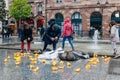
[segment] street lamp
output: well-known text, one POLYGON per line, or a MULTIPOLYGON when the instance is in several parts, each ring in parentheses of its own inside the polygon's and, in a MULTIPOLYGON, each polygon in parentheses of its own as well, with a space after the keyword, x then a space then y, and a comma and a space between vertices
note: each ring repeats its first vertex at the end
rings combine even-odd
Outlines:
POLYGON ((45 16, 45 26, 47 26, 47 9, 46 11, 47 4, 47 0, 44 0, 44 4, 45 16))

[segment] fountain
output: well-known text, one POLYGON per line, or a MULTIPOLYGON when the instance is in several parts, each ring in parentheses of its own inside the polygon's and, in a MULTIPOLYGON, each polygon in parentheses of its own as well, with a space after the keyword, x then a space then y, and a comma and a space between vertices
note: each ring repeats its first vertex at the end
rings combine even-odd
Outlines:
POLYGON ((95 45, 97 45, 98 39, 98 35, 99 33, 97 29, 96 28, 94 34, 93 39, 95 43, 95 45))
POLYGON ((100 49, 100 47, 98 45, 98 39, 99 33, 97 29, 95 29, 94 36, 93 35, 93 40, 94 44, 90 46, 90 49, 100 49))

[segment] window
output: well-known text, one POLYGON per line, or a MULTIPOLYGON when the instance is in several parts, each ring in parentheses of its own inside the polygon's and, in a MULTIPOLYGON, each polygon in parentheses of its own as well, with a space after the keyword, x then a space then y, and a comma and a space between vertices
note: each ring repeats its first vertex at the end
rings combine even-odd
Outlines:
POLYGON ((61 0, 56 0, 57 3, 61 3, 63 1, 61 0))
POLYGON ((80 13, 77 12, 73 14, 72 19, 81 19, 81 17, 80 13))
POLYGON ((74 0, 74 2, 80 2, 80 0, 74 0))
POLYGON ((42 5, 40 3, 38 6, 38 15, 41 15, 42 13, 42 5))

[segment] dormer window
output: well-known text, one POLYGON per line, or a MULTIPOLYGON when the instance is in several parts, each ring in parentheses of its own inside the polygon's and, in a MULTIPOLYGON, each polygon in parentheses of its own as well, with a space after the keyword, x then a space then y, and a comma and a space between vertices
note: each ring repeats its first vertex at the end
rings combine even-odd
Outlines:
POLYGON ((62 0, 56 0, 57 3, 62 3, 62 0))
POLYGON ((80 0, 74 0, 74 2, 80 2, 80 0))

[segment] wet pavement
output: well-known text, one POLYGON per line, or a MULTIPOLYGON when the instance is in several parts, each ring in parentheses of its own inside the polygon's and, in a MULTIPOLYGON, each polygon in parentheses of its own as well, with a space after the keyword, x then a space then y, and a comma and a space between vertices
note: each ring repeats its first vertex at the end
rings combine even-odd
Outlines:
MULTIPOLYGON (((34 65, 38 68, 38 71, 31 70, 30 67, 31 62, 28 57, 28 55, 22 57, 19 65, 17 66, 16 66, 14 57, 14 53, 19 51, 20 47, 20 43, 18 39, 16 38, 12 38, 10 42, 1 42, 0 49, 0 80, 119 80, 120 78, 120 59, 114 59, 112 58, 110 62, 106 62, 100 57, 98 57, 99 61, 98 64, 92 66, 89 62, 89 59, 81 59, 77 61, 73 61, 69 63, 71 63, 71 66, 69 67, 67 66, 67 62, 65 61, 63 65, 64 67, 64 69, 60 69, 56 71, 52 71, 51 68, 51 60, 46 60, 46 63, 44 63, 39 60, 36 61, 38 62, 34 65), (11 59, 4 64, 4 60, 9 56, 11 56, 11 59), (88 70, 84 67, 88 64, 89 64, 91 65, 91 68, 88 70), (75 71, 73 70, 77 69, 80 68, 80 72, 75 71)), ((110 45, 109 41, 106 41, 106 43, 101 43, 102 41, 95 45, 94 42, 85 40, 87 41, 85 42, 80 41, 78 42, 74 42, 75 48, 77 50, 87 52, 92 51, 102 55, 112 55, 111 45, 110 45)), ((43 43, 41 42, 37 42, 40 40, 36 38, 32 44, 32 49, 35 50, 39 49, 43 47, 43 43)), ((70 50, 71 49, 69 44, 67 42, 66 44, 66 50, 70 50)), ((56 60, 57 64, 57 68, 60 64, 58 63, 61 61, 58 59, 56 60)), ((61 42, 59 42, 57 47, 61 47, 61 42)), ((51 48, 53 46, 48 46, 48 48, 51 48)), ((30 55, 33 56, 33 54, 30 55)), ((119 48, 119 45, 118 46, 119 48)))
MULTIPOLYGON (((82 51, 86 53, 90 52, 94 52, 98 54, 99 55, 111 55, 109 56, 113 55, 113 51, 109 40, 97 40, 99 41, 95 44, 96 43, 92 40, 85 38, 87 39, 74 39, 73 42, 75 49, 75 50, 82 51)), ((10 39, 3 39, 5 40, 0 39, 0 48, 7 49, 20 50, 20 41, 17 37, 13 37, 10 39)), ((31 44, 31 49, 34 50, 38 50, 43 48, 43 42, 41 42, 39 37, 35 37, 32 43, 31 44)), ((68 42, 66 40, 65 49, 66 50, 71 50, 71 48, 68 42)), ((61 40, 60 40, 57 45, 57 49, 58 48, 62 46, 61 40)), ((117 46, 120 51, 120 43, 118 43, 117 46)), ((52 49, 52 45, 48 45, 48 48, 52 49)), ((25 44, 25 48, 26 50, 26 46, 25 44)))

